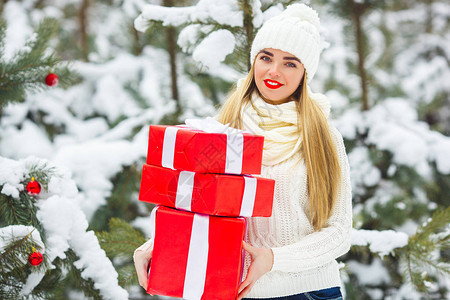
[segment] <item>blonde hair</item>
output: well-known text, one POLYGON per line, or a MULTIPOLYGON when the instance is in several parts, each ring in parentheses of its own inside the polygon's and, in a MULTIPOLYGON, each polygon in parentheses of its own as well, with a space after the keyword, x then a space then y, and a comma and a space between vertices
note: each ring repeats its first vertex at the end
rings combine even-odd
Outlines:
MULTIPOLYGON (((341 172, 336 147, 331 136, 327 120, 317 103, 308 95, 306 81, 307 83, 306 71, 300 85, 296 92, 291 96, 292 100, 296 102, 298 110, 299 126, 299 131, 303 137, 300 153, 304 159, 307 170, 308 188, 310 203, 310 220, 315 230, 317 231, 325 227, 334 207, 336 200, 341 176, 341 172)), ((242 129, 242 117, 241 112, 244 104, 249 102, 254 91, 258 91, 254 79, 254 63, 243 83, 234 90, 229 96, 219 112, 218 121, 224 124, 229 123, 233 127, 242 129)))

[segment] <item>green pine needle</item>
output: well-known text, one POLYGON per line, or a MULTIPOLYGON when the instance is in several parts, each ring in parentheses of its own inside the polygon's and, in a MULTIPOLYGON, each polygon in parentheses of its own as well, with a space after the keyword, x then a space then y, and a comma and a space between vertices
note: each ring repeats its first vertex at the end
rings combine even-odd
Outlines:
POLYGON ((135 249, 142 245, 146 240, 140 231, 137 230, 125 221, 118 218, 111 218, 109 222, 109 231, 97 232, 96 234, 99 240, 101 246, 112 260, 119 275, 119 284, 122 286, 127 286, 135 284, 137 282, 137 278, 132 259, 135 249))
POLYGON ((59 76, 59 86, 64 88, 74 83, 77 75, 70 71, 67 64, 62 64, 59 58, 53 52, 47 53, 49 41, 58 29, 58 22, 53 19, 46 18, 41 22, 33 35, 28 40, 23 48, 15 53, 9 61, 6 61, 4 57, 5 43, 5 34, 7 27, 5 21, 0 21, 0 108, 11 102, 22 102, 28 93, 41 91, 48 88, 45 83, 45 78, 51 71, 59 76))
POLYGON ((111 218, 109 222, 109 232, 105 231, 96 233, 102 248, 104 249, 109 257, 127 257, 131 259, 135 249, 144 243, 146 240, 140 231, 134 228, 124 220, 117 218, 111 218))
POLYGON ((439 274, 446 276, 450 275, 450 264, 442 262, 435 254, 450 248, 450 232, 448 229, 450 218, 450 206, 445 209, 438 209, 427 222, 421 226, 413 236, 411 236, 406 247, 401 250, 406 261, 406 276, 416 287, 420 292, 427 292, 427 283, 430 279, 423 275, 425 270, 431 270, 439 274))
POLYGON ((57 172, 55 167, 51 167, 46 164, 46 163, 42 165, 33 165, 29 166, 28 174, 25 178, 23 182, 23 183, 26 187, 26 184, 34 177, 35 180, 38 181, 42 188, 48 191, 48 187, 49 179, 54 176, 58 176, 57 172))

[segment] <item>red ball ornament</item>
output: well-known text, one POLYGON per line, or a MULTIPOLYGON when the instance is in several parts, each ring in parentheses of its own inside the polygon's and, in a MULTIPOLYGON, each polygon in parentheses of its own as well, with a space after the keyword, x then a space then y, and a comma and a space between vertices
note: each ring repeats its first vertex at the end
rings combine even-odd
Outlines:
POLYGON ((33 253, 29 256, 28 260, 31 265, 36 266, 40 265, 43 261, 43 255, 33 247, 33 253))
POLYGON ((28 183, 26 187, 26 191, 31 195, 36 195, 40 193, 41 191, 41 184, 40 186, 39 182, 35 181, 34 177, 32 177, 30 182, 28 183))
POLYGON ((58 76, 57 75, 53 73, 49 73, 46 77, 45 79, 45 83, 49 86, 56 86, 58 84, 59 80, 58 76))

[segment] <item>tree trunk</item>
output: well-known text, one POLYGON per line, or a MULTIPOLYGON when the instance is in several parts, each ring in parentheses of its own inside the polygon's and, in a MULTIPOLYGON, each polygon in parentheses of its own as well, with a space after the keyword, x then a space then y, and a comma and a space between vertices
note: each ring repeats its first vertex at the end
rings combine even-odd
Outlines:
POLYGON ((9 0, 0 0, 0 15, 2 15, 4 6, 5 6, 8 1, 9 0))
POLYGON ((433 15, 432 8, 433 0, 426 0, 426 17, 425 32, 427 33, 431 33, 433 29, 432 20, 433 22, 433 15))
POLYGON ((244 0, 243 3, 243 9, 244 19, 243 21, 244 27, 246 34, 247 46, 246 44, 247 62, 247 66, 249 71, 253 62, 250 61, 250 55, 251 47, 254 37, 253 30, 254 32, 253 21, 253 16, 252 18, 253 13, 251 5, 249 4, 249 0, 244 0))
MULTIPOLYGON (((171 82, 172 98, 176 100, 177 106, 177 111, 179 115, 182 109, 181 107, 178 90, 177 81, 177 71, 176 56, 177 52, 176 35, 176 31, 174 27, 170 26, 166 28, 166 35, 167 47, 169 55, 171 74, 171 82)), ((163 0, 163 6, 170 7, 174 6, 174 0, 163 0)))
POLYGON ((89 0, 82 0, 82 1, 78 16, 80 29, 80 46, 83 60, 87 62, 88 60, 89 49, 88 48, 87 25, 87 15, 89 4, 89 0))
POLYGON ((45 0, 37 0, 34 5, 34 8, 43 8, 45 4, 44 3, 45 0))
POLYGON ((351 0, 350 3, 352 7, 352 15, 353 21, 355 25, 355 34, 357 47, 358 59, 358 69, 360 77, 362 107, 362 111, 365 111, 369 109, 368 96, 367 77, 365 67, 365 59, 364 38, 362 30, 362 18, 365 9, 364 4, 358 4, 351 0))
POLYGON ((141 55, 143 50, 143 46, 141 44, 139 40, 139 35, 137 31, 134 27, 133 22, 131 25, 131 33, 133 37, 133 46, 132 50, 134 55, 137 56, 141 55))
POLYGON ((172 91, 172 98, 176 100, 177 102, 177 109, 181 109, 179 101, 179 97, 177 83, 177 71, 176 56, 177 52, 176 35, 175 28, 173 27, 168 27, 166 30, 167 39, 167 43, 169 55, 171 71, 172 91))

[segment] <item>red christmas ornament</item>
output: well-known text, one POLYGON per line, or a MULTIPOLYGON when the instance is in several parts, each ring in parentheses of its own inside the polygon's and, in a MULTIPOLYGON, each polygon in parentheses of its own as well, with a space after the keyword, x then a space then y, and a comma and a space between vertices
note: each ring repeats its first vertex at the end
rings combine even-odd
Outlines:
POLYGON ((32 177, 30 182, 28 183, 26 187, 26 191, 31 195, 36 195, 40 193, 41 191, 41 187, 39 183, 40 182, 35 181, 34 177, 32 177))
POLYGON ((50 73, 46 76, 45 81, 45 83, 49 86, 55 86, 57 85, 59 81, 59 77, 55 74, 54 73, 50 73))
POLYGON ((29 256, 28 260, 31 265, 36 266, 40 265, 43 261, 43 255, 33 247, 32 249, 33 253, 29 256))

